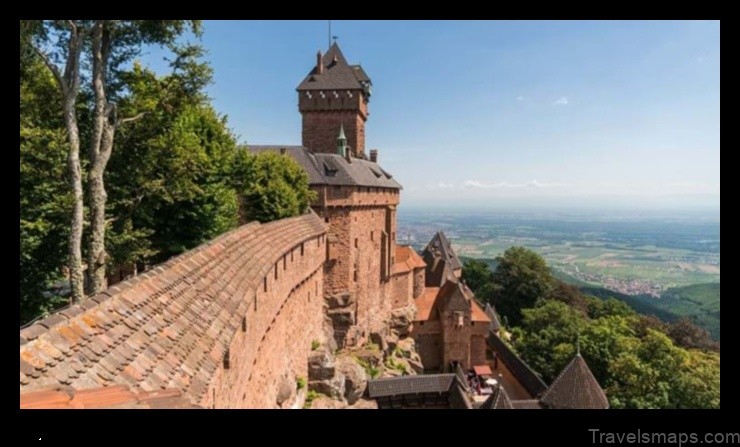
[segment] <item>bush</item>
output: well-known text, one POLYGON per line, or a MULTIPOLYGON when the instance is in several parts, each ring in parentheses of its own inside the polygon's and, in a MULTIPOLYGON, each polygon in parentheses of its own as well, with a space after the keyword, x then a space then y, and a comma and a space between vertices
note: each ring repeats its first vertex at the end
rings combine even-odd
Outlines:
POLYGON ((296 384, 297 390, 300 390, 306 387, 307 383, 307 381, 305 377, 297 377, 296 380, 296 384))
POLYGON ((320 347, 320 343, 319 341, 314 339, 311 343, 311 351, 315 351, 316 350, 320 347))
POLYGON ((304 410, 310 408, 312 403, 316 398, 320 397, 320 394, 314 390, 309 390, 307 394, 307 396, 303 406, 304 410))

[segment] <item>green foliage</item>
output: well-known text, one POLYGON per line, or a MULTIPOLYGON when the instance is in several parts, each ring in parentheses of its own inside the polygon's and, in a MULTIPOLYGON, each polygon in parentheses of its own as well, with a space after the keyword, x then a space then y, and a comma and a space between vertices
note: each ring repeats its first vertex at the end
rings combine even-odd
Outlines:
POLYGON ((402 362, 397 361, 392 355, 386 358, 384 363, 387 368, 395 370, 400 372, 404 375, 408 375, 406 364, 402 362))
POLYGON ((308 177, 304 169, 292 158, 273 152, 261 152, 255 156, 247 158, 239 167, 238 174, 241 184, 241 191, 244 197, 245 213, 248 220, 257 220, 261 222, 265 222, 298 215, 306 211, 309 205, 315 198, 315 193, 308 187, 308 177))
POLYGON ((320 342, 317 340, 312 340, 311 345, 311 350, 313 351, 317 350, 320 346, 320 342))
POLYGON ((308 390, 306 398, 303 407, 305 409, 309 409, 311 406, 313 401, 318 398, 322 395, 314 390, 308 390))
POLYGON ((498 267, 493 274, 494 287, 493 292, 493 303, 500 314, 507 316, 510 323, 517 326, 522 318, 521 309, 533 307, 538 301, 546 298, 554 286, 556 282, 543 258, 533 251, 523 247, 511 247, 505 251, 503 255, 497 258, 498 267))
POLYGON ((51 74, 29 53, 30 49, 22 46, 20 65, 20 274, 20 324, 63 305, 65 301, 52 286, 56 283, 64 280, 63 269, 67 259, 68 215, 71 205, 71 197, 66 179, 66 165, 67 141, 61 116, 60 96, 51 74))
POLYGON ((297 377, 296 380, 296 386, 297 390, 300 390, 306 387, 307 383, 307 379, 304 377, 297 377))
POLYGON ((516 333, 514 347, 526 361, 548 381, 554 379, 570 359, 575 351, 575 343, 583 323, 581 315, 574 309, 563 303, 555 301, 548 301, 537 307, 523 310, 522 333, 516 333))
POLYGON ((360 358, 355 358, 356 362, 363 368, 368 376, 373 379, 379 377, 381 373, 381 369, 374 366, 368 361, 360 358))
POLYGON ((463 264, 462 273, 462 278, 478 299, 488 302, 491 299, 493 283, 493 273, 486 262, 474 259, 466 259, 463 264))

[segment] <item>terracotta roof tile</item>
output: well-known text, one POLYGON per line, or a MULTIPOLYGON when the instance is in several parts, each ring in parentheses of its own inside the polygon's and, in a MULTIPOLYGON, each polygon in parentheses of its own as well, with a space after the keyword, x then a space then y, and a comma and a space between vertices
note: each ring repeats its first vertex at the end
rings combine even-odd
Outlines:
POLYGON ((37 408, 50 409, 83 409, 106 408, 133 408, 137 409, 158 408, 186 409, 191 408, 201 408, 192 403, 179 389, 168 389, 149 392, 134 392, 130 387, 122 385, 105 387, 97 387, 93 389, 79 390, 68 388, 61 390, 45 390, 25 392, 21 393, 20 409, 33 409, 37 408))
POLYGON ((438 287, 426 287, 418 298, 416 298, 415 303, 417 308, 416 319, 418 321, 425 321, 431 319, 431 312, 440 288, 438 287))
MULTIPOLYGON (((22 392, 67 386, 80 389, 126 385, 135 393, 145 390, 158 391, 168 386, 178 386, 195 403, 202 396, 221 362, 225 350, 240 327, 241 318, 257 288, 261 288, 264 275, 296 245, 324 234, 328 226, 317 216, 310 214, 266 224, 251 223, 227 233, 196 249, 178 256, 136 278, 115 285, 103 293, 21 330, 20 361, 20 384, 22 392)), ((170 396, 158 396, 157 406, 175 405, 170 396)), ((118 399, 97 402, 118 408, 118 399)), ((79 399, 74 399, 74 408, 89 406, 79 399)), ((146 405, 138 400, 136 407, 146 405)))

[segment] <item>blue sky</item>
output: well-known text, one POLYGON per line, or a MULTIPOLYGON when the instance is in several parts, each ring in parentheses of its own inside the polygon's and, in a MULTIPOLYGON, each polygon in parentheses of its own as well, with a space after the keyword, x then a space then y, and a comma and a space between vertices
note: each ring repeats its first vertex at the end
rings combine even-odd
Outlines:
MULTIPOLYGON (((379 148, 379 162, 401 182, 403 202, 411 207, 428 205, 618 207, 719 207, 720 129, 720 22, 650 21, 619 22, 531 21, 438 22, 432 21, 332 21, 332 29, 349 63, 361 63, 374 83, 367 130, 367 148, 379 148)), ((300 144, 300 123, 295 88, 315 62, 315 52, 327 49, 327 21, 205 21, 202 41, 215 72, 214 84, 208 89, 217 110, 229 116, 229 124, 243 143, 300 144)), ((162 54, 154 49, 142 58, 157 68, 162 54)))

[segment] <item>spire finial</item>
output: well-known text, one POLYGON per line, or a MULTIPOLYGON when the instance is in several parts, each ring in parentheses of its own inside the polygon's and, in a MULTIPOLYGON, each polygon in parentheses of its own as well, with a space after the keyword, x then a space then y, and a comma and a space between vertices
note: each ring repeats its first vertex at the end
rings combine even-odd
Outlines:
POLYGON ((576 355, 579 356, 581 355, 580 350, 580 333, 578 333, 576 339, 576 355))
POLYGON ((331 47, 331 35, 332 37, 331 30, 331 20, 328 20, 328 47, 331 47))
POLYGON ((343 127, 343 122, 340 126, 339 134, 337 138, 337 153, 340 155, 344 156, 346 155, 347 145, 347 140, 343 127))

